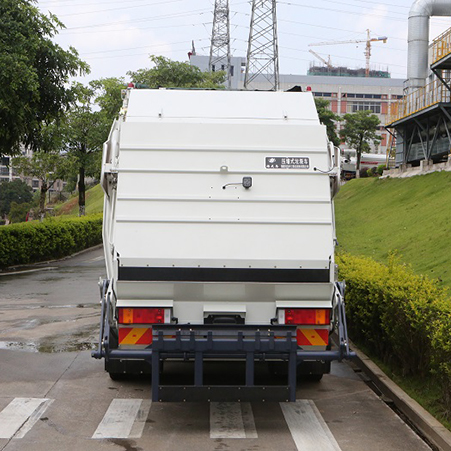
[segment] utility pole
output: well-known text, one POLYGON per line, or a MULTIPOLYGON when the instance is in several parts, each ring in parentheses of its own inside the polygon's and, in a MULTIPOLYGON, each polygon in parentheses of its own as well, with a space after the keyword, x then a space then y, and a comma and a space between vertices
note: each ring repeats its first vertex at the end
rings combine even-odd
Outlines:
POLYGON ((227 89, 231 89, 231 69, 230 38, 229 2, 229 0, 215 0, 214 17, 212 29, 209 63, 209 71, 214 72, 220 70, 226 71, 227 76, 227 89))
POLYGON ((271 86, 271 90, 277 91, 279 88, 279 62, 277 33, 276 0, 253 0, 251 18, 247 55, 247 60, 244 85, 244 89, 252 89, 252 83, 261 75, 269 81, 271 86))

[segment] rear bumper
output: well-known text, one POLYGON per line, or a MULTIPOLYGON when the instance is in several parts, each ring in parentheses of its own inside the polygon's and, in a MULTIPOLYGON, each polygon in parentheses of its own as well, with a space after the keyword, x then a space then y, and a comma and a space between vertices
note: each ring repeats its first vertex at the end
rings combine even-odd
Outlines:
POLYGON ((163 324, 152 325, 152 344, 144 349, 118 349, 109 342, 111 338, 109 296, 103 295, 101 325, 98 350, 91 353, 94 358, 105 358, 106 362, 135 361, 144 361, 151 365, 152 383, 152 399, 161 401, 192 400, 220 401, 229 400, 225 393, 234 393, 237 399, 242 401, 259 399, 269 401, 295 401, 296 395, 297 365, 306 361, 321 363, 351 358, 355 355, 350 351, 347 337, 346 320, 343 297, 345 285, 337 283, 336 298, 338 345, 336 349, 306 350, 297 345, 296 326, 280 325, 268 325, 260 326, 240 324, 228 325, 221 324, 191 325, 163 324), (221 386, 212 387, 204 384, 204 362, 211 359, 232 360, 241 360, 245 362, 245 386, 221 386), (160 371, 161 361, 177 359, 194 362, 194 384, 187 386, 160 386, 160 371), (287 363, 288 375, 288 384, 281 386, 258 386, 254 384, 255 364, 259 361, 278 361, 287 363), (264 398, 259 395, 264 394, 264 398))

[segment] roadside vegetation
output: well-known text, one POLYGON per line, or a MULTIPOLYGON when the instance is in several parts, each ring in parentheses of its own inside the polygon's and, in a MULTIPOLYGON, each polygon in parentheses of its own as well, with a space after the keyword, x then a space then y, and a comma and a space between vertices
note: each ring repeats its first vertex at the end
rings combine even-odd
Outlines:
POLYGON ((84 217, 69 217, 49 218, 42 222, 36 221, 11 225, 6 227, 0 227, 0 268, 13 267, 11 266, 28 264, 60 258, 101 243, 102 239, 102 216, 100 214, 84 217))
POLYGON ((339 245, 337 258, 340 270, 340 278, 347 281, 346 302, 350 338, 381 366, 386 373, 402 387, 405 391, 451 430, 451 294, 450 254, 451 240, 451 185, 451 173, 442 172, 403 179, 368 179, 352 180, 344 185, 335 202, 337 234, 339 245))
POLYGON ((366 351, 372 358, 376 357, 383 365, 387 372, 421 404, 449 427, 451 418, 451 344, 448 333, 451 329, 451 300, 447 289, 439 287, 437 283, 425 276, 415 274, 408 265, 401 264, 395 256, 390 256, 387 266, 366 257, 358 257, 347 254, 340 254, 337 259, 341 278, 346 281, 346 307, 349 333, 352 340, 366 351))
MULTIPOLYGON (((86 191, 86 215, 91 215, 101 213, 103 212, 104 193, 99 183, 86 191)), ((64 202, 60 203, 54 205, 54 214, 57 216, 65 215, 68 216, 77 216, 79 212, 78 203, 78 197, 75 195, 68 200, 64 202)))
POLYGON ((343 186, 335 201, 337 235, 339 244, 338 252, 346 251, 354 255, 369 256, 382 263, 387 263, 391 253, 396 252, 401 262, 409 264, 417 274, 423 274, 437 280, 440 286, 451 287, 451 172, 442 172, 402 179, 382 179, 370 178, 350 181, 343 186))

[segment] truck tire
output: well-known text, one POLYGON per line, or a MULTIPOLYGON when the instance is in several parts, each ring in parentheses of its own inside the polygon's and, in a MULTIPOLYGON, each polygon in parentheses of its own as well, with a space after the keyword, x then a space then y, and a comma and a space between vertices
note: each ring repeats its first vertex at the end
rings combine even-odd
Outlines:
POLYGON ((147 379, 151 378, 151 365, 147 362, 143 360, 109 360, 105 362, 105 370, 109 373, 111 380, 117 381, 124 380, 130 378, 143 376, 147 379))
POLYGON ((323 375, 330 372, 330 362, 314 361, 306 361, 299 364, 297 368, 297 377, 298 381, 318 382, 322 379, 323 375))

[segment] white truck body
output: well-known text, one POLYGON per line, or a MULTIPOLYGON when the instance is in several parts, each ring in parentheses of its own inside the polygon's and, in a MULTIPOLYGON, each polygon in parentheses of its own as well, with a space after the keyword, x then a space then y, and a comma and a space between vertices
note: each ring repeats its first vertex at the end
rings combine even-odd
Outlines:
MULTIPOLYGON (((177 324, 203 325, 208 317, 231 315, 241 318, 246 325, 269 326, 276 322, 284 308, 335 309, 338 294, 335 284, 333 187, 338 185, 338 155, 327 141, 326 128, 320 124, 311 93, 127 89, 122 115, 114 124, 103 154, 102 183, 105 194, 104 221, 104 245, 113 325, 119 308, 165 308, 166 322, 176 319, 177 324), (251 180, 252 187, 244 186, 243 179, 251 180)), ((326 350, 326 343, 313 343, 312 350, 326 350)), ((118 350, 128 348, 119 339, 118 350)))
MULTIPOLYGON (((342 161, 341 165, 343 174, 347 176, 347 178, 351 178, 355 177, 357 160, 356 151, 352 149, 346 149, 342 151, 342 161)), ((387 161, 387 156, 384 154, 362 153, 361 157, 360 168, 368 170, 372 168, 376 168, 380 165, 386 165, 387 161)))

